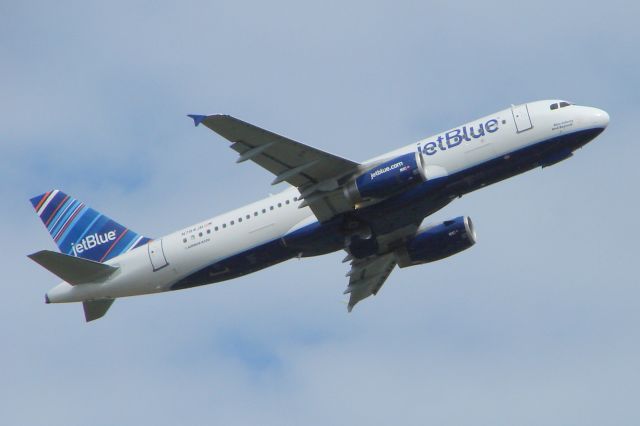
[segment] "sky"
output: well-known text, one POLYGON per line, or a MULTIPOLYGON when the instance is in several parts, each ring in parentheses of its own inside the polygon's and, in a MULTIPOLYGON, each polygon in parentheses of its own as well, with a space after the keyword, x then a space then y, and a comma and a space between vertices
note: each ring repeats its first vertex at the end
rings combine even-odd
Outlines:
POLYGON ((482 425, 637 425, 640 419, 637 397, 640 391, 640 292, 637 275, 639 149, 634 136, 640 111, 638 6, 630 2, 538 1, 487 2, 311 2, 285 1, 181 2, 121 1, 99 2, 0 2, 0 173, 3 291, 0 301, 0 423, 15 425, 333 424, 482 425), (543 170, 536 170, 462 197, 429 219, 435 222, 462 215, 473 217, 479 242, 466 252, 436 263, 394 271, 378 295, 361 302, 350 315, 346 310, 343 253, 285 263, 233 281, 183 291, 117 300, 105 318, 86 325, 79 304, 44 305, 44 293, 59 281, 25 255, 55 247, 30 206, 29 197, 57 187, 142 234, 157 237, 285 188, 269 186, 273 176, 249 162, 237 164, 227 142, 205 128, 195 128, 186 114, 226 113, 351 160, 361 161, 514 104, 555 97, 605 109, 612 116, 609 129, 570 160, 543 170))

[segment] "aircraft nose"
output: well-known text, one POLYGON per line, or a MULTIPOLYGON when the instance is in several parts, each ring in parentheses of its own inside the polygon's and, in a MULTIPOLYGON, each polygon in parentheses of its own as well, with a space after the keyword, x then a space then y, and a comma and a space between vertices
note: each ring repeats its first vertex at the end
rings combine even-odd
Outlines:
POLYGON ((603 128, 603 129, 607 127, 610 121, 610 119, 609 114, 605 111, 600 109, 594 108, 591 116, 593 123, 596 127, 603 128))

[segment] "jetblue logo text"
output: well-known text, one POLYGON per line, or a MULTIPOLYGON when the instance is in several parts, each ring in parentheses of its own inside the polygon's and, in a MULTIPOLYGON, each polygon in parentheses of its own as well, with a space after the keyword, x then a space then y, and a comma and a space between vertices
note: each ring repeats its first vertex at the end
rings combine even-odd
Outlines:
POLYGON ((370 173, 370 177, 372 180, 376 177, 383 174, 401 167, 400 172, 407 170, 411 166, 402 167, 404 163, 402 161, 391 165, 384 168, 382 168, 370 173))
POLYGON ((444 151, 455 147, 466 141, 483 137, 487 133, 495 133, 498 129, 498 119, 490 119, 485 123, 481 123, 476 126, 472 125, 451 130, 437 137, 436 141, 427 142, 422 148, 423 155, 433 155, 440 151, 444 151))
POLYGON ((72 244, 72 249, 73 255, 77 257, 79 254, 91 249, 97 246, 107 243, 116 239, 116 232, 117 231, 114 230, 101 234, 96 233, 85 237, 80 242, 72 244))

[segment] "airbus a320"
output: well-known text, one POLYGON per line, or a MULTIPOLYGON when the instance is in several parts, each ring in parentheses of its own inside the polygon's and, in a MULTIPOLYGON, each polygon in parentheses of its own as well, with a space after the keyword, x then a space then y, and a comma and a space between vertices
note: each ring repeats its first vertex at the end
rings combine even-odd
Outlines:
POLYGON ((344 249, 350 266, 345 294, 349 294, 348 311, 361 300, 377 293, 397 265, 402 268, 433 262, 460 252, 476 244, 476 233, 470 217, 458 217, 439 223, 424 223, 425 219, 462 195, 538 167, 548 167, 571 157, 574 152, 598 136, 609 125, 609 115, 603 110, 559 100, 543 100, 510 107, 363 162, 356 162, 303 144, 226 115, 190 115, 196 126, 204 125, 230 142, 230 147, 238 153, 237 163, 251 161, 275 175, 272 185, 284 182, 290 186, 282 192, 158 238, 149 238, 124 226, 59 190, 50 190, 30 200, 60 251, 43 250, 28 256, 64 281, 45 294, 46 303, 82 302, 87 322, 103 317, 116 298, 184 289, 223 281, 249 274, 289 259, 322 255, 344 249))

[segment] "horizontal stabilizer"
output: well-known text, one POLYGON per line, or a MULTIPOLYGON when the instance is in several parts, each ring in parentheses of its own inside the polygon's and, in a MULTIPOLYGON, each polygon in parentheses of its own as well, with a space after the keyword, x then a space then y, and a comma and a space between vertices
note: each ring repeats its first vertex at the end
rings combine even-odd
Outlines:
POLYGON ((116 271, 118 268, 113 266, 52 251, 47 250, 43 250, 28 256, 37 263, 71 285, 76 285, 104 280, 116 271))
POLYGON ((113 303, 115 299, 106 299, 102 300, 88 301, 83 302, 83 306, 86 322, 89 322, 100 318, 104 316, 113 303))

